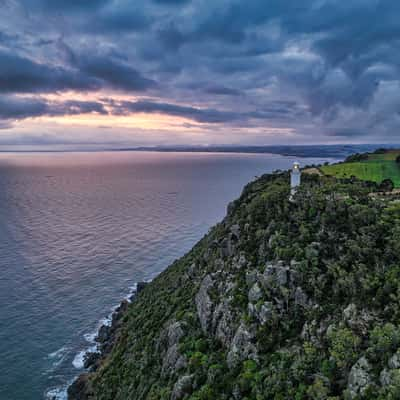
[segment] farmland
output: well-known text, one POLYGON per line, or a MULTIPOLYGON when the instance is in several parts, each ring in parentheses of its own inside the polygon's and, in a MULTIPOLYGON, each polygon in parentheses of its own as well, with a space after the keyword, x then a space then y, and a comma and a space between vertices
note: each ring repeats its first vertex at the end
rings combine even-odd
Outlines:
POLYGON ((369 154, 365 159, 358 161, 345 162, 332 165, 326 165, 321 167, 320 170, 326 175, 334 176, 338 178, 350 178, 353 176, 359 179, 380 183, 386 179, 390 179, 396 188, 400 188, 400 164, 396 162, 396 158, 400 155, 400 150, 389 150, 385 152, 369 154))

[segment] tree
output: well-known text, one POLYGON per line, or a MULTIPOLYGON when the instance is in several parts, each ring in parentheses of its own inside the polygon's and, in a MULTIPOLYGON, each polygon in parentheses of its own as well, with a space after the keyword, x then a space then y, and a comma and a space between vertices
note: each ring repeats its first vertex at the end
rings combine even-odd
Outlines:
POLYGON ((390 179, 385 179, 380 183, 379 188, 380 190, 385 192, 389 192, 393 190, 394 188, 394 184, 392 180, 390 179))
POLYGON ((399 154, 396 158, 396 163, 400 165, 400 156, 399 154))

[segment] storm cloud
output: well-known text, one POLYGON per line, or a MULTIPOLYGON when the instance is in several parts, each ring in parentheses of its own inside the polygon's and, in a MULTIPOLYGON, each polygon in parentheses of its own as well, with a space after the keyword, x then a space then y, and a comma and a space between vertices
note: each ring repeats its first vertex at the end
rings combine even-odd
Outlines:
POLYGON ((139 113, 168 115, 191 120, 199 124, 218 126, 227 133, 221 141, 228 144, 231 127, 259 129, 258 139, 265 128, 289 129, 303 138, 317 134, 329 140, 383 141, 396 140, 400 126, 400 91, 400 25, 398 21, 400 3, 395 0, 353 0, 345 2, 338 0, 307 0, 303 1, 275 0, 223 0, 219 1, 187 0, 145 0, 139 4, 126 0, 55 1, 45 0, 3 0, 0 5, 0 118, 3 127, 8 127, 8 121, 47 115, 67 115, 83 113, 126 115, 139 113), (44 100, 46 94, 63 94, 71 91, 88 95, 105 93, 107 99, 73 103, 73 99, 54 101, 44 100), (123 101, 117 95, 124 95, 123 101))
POLYGON ((22 97, 10 95, 0 97, 0 120, 20 120, 43 116, 52 116, 75 115, 91 113, 106 115, 109 113, 108 112, 102 103, 87 101, 76 101, 52 102, 45 99, 30 97, 22 97))

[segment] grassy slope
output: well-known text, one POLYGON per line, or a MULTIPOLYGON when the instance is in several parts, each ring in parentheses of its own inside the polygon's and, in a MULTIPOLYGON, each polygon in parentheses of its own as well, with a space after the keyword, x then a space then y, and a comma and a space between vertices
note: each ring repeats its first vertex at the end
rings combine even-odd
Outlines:
POLYGON ((400 188, 400 168, 395 161, 396 157, 400 154, 400 150, 395 150, 382 154, 370 154, 367 160, 358 162, 348 162, 332 165, 324 166, 320 169, 327 175, 331 175, 340 178, 348 178, 354 176, 362 180, 372 181, 378 183, 382 182, 385 179, 391 179, 393 182, 396 188, 400 188))

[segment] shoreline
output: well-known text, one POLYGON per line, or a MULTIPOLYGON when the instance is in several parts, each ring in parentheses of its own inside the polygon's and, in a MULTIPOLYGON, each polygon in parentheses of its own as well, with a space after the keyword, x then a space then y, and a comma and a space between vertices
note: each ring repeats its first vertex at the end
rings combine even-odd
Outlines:
POLYGON ((117 339, 122 320, 130 304, 135 301, 140 293, 149 282, 150 281, 143 281, 137 283, 128 298, 124 298, 111 315, 111 320, 110 324, 103 324, 99 329, 95 341, 97 345, 97 350, 94 352, 86 352, 83 358, 83 365, 84 371, 76 377, 72 383, 67 387, 67 398, 80 398, 80 393, 85 386, 88 373, 96 371, 100 367, 101 363, 111 352, 117 339))
POLYGON ((64 385, 47 389, 44 395, 46 400, 67 400, 70 396, 69 394, 79 382, 80 378, 88 373, 96 370, 99 366, 101 362, 109 353, 112 349, 117 336, 117 332, 120 325, 121 320, 130 304, 136 300, 137 296, 146 285, 154 279, 154 277, 146 280, 134 283, 130 288, 129 292, 116 306, 112 307, 111 312, 105 317, 100 319, 95 330, 89 333, 83 335, 88 344, 86 348, 76 353, 72 361, 72 365, 79 371, 74 378, 64 385))

